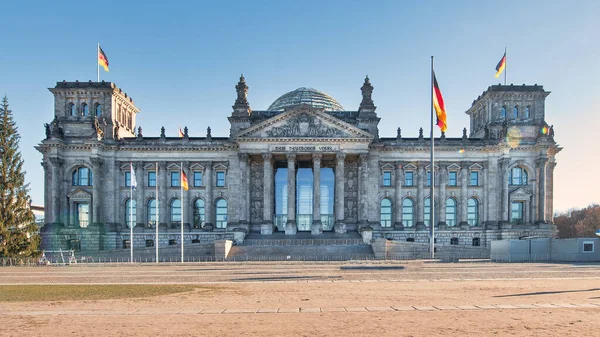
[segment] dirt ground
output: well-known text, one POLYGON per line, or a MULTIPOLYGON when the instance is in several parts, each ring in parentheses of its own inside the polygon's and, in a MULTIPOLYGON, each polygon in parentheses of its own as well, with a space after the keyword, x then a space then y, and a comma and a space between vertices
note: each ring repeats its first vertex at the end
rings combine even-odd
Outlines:
POLYGON ((465 264, 430 264, 411 262, 398 264, 210 264, 176 266, 148 266, 0 268, 0 284, 179 283, 203 285, 201 289, 190 292, 144 298, 73 301, 26 302, 0 302, 0 336, 324 336, 584 336, 600 336, 600 265, 504 264, 477 263, 465 264))

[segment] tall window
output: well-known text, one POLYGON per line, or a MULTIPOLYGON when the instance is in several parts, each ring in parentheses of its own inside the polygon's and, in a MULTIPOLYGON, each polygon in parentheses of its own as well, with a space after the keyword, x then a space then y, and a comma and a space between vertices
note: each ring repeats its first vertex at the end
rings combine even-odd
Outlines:
POLYGON ((156 171, 148 171, 148 186, 151 187, 156 187, 156 171))
POLYGON ((69 107, 70 115, 72 116, 76 116, 77 114, 77 110, 75 104, 71 103, 69 103, 69 107))
POLYGON ((511 185, 527 185, 528 178, 527 173, 524 169, 519 167, 514 167, 509 173, 509 181, 511 185))
POLYGON ((179 187, 180 185, 180 176, 179 171, 171 171, 171 187, 179 187))
POLYGON ((95 109, 95 114, 97 117, 101 117, 102 113, 102 105, 98 103, 97 102, 95 109))
POLYGON ((470 174, 470 186, 479 186, 479 172, 477 171, 471 171, 470 174))
POLYGON ((431 215, 430 198, 426 198, 424 202, 424 222, 426 226, 429 226, 431 221, 431 215))
POLYGON ((513 119, 517 119, 518 117, 519 111, 518 106, 514 106, 513 108, 513 112, 512 117, 513 119))
POLYGON ((136 200, 128 199, 125 205, 125 222, 129 228, 135 227, 136 219, 136 200))
POLYGON ((157 200, 153 198, 148 201, 147 205, 147 209, 146 211, 148 223, 150 225, 154 225, 158 222, 156 210, 157 206, 157 200))
POLYGON ((427 171, 427 181, 426 186, 430 186, 431 184, 431 171, 427 171))
POLYGON ((226 228, 227 226, 227 201, 221 198, 216 201, 215 206, 216 210, 215 215, 216 213, 216 228, 226 228))
POLYGON ((219 187, 224 187, 225 185, 225 172, 223 171, 220 171, 216 172, 216 186, 219 187))
POLYGON ((515 223, 520 224, 523 222, 523 215, 524 203, 522 202, 516 201, 511 203, 511 222, 515 223))
POLYGON ((414 204, 411 198, 405 198, 402 203, 402 222, 403 226, 408 227, 412 227, 414 223, 414 204))
POLYGON ((205 222, 205 205, 204 200, 200 199, 196 199, 194 203, 193 214, 193 223, 195 228, 200 228, 203 222, 205 222))
POLYGON ((88 168, 84 167, 80 167, 76 169, 75 169, 72 174, 72 185, 75 186, 92 186, 92 171, 88 168))
POLYGON ((405 186, 413 186, 413 173, 412 171, 409 171, 405 172, 405 186))
POLYGON ((82 228, 87 228, 89 224, 89 204, 87 203, 78 203, 77 206, 77 217, 78 225, 82 228))
POLYGON ((193 176, 194 180, 193 186, 198 187, 202 186, 202 172, 194 172, 193 176))
POLYGON ((182 222, 181 221, 181 202, 179 199, 175 199, 171 201, 170 214, 170 219, 172 223, 182 222))
POLYGON ((389 171, 384 171, 383 174, 383 186, 391 186, 391 172, 389 171))
POLYGON ((389 198, 385 198, 381 200, 380 211, 380 223, 382 227, 391 227, 392 219, 392 203, 390 199, 389 198))
POLYGON ((467 221, 470 226, 477 226, 479 221, 478 222, 479 218, 478 200, 474 198, 469 198, 467 206, 468 206, 467 213, 467 221))
POLYGON ((449 226, 456 226, 457 210, 457 206, 456 201, 454 198, 450 198, 446 200, 446 224, 449 226))
POLYGON ((506 119, 506 116, 507 110, 505 106, 504 105, 501 109, 500 115, 501 119, 506 119))
POLYGON ((86 103, 82 103, 82 113, 84 116, 88 116, 89 114, 89 108, 87 104, 86 103))
POLYGON ((448 174, 448 186, 457 186, 457 172, 455 171, 450 171, 448 174))
POLYGON ((524 115, 523 117, 527 119, 528 118, 530 118, 530 106, 527 106, 524 111, 524 115))
POLYGON ((130 171, 126 171, 125 174, 125 185, 126 187, 130 187, 131 185, 131 173, 130 171))

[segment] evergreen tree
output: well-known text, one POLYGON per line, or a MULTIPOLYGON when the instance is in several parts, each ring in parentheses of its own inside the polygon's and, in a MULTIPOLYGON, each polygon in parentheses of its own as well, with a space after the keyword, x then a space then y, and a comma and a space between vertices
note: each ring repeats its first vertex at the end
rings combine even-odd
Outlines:
POLYGON ((35 257, 39 255, 39 249, 40 239, 33 212, 30 207, 31 200, 28 194, 28 184, 25 184, 25 173, 22 169, 23 163, 19 149, 19 143, 20 137, 9 107, 6 95, 2 100, 0 111, 0 257, 35 257))

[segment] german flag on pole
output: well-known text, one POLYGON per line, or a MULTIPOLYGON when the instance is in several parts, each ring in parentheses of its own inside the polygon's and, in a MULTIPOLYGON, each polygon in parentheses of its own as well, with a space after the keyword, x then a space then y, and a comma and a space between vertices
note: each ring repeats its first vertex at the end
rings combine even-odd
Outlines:
POLYGON ((506 65, 506 50, 502 58, 499 62, 496 67, 496 72, 495 76, 497 79, 504 70, 506 65))
POLYGON ((100 46, 98 46, 98 63, 103 67, 106 72, 109 72, 109 63, 106 54, 105 54, 100 46))
POLYGON ((180 126, 178 126, 178 131, 179 129, 178 134, 178 135, 181 139, 182 138, 184 137, 184 133, 182 131, 180 126))
POLYGON ((433 102, 434 108, 436 112, 437 118, 437 124, 440 128, 442 132, 446 132, 447 128, 446 111, 444 101, 440 90, 434 72, 433 77, 434 86, 433 89, 433 102))
POLYGON ((182 169, 181 174, 182 172, 181 179, 181 185, 183 189, 187 191, 189 189, 188 180, 186 175, 184 171, 182 169))

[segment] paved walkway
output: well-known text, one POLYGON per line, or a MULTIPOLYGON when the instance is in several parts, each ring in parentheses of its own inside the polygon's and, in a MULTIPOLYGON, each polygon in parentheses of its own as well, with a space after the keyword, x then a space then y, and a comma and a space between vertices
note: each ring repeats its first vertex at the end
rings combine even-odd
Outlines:
POLYGON ((196 309, 176 311, 162 310, 158 308, 142 308, 132 311, 106 310, 57 310, 23 311, 8 311, 0 312, 0 316, 37 316, 78 315, 93 316, 104 315, 120 316, 129 315, 167 315, 171 314, 180 315, 196 315, 233 314, 253 314, 272 313, 303 314, 332 312, 355 313, 378 312, 401 312, 410 311, 429 312, 453 310, 482 310, 535 309, 576 309, 589 308, 598 309, 600 314, 600 302, 592 302, 590 303, 547 303, 525 304, 467 305, 447 305, 425 306, 392 306, 370 307, 331 307, 327 308, 309 307, 267 308, 224 308, 196 309))

